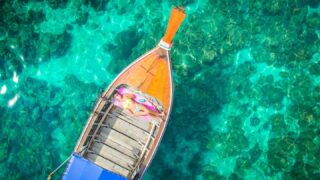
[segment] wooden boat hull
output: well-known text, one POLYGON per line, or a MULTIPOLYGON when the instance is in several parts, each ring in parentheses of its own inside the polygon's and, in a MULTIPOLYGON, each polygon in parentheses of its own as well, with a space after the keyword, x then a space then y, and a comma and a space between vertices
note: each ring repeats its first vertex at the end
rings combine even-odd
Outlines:
MULTIPOLYGON (((108 174, 113 177, 117 178, 134 179, 140 179, 143 175, 150 164, 156 152, 169 120, 173 99, 173 88, 172 73, 169 50, 170 50, 173 37, 185 16, 184 10, 180 8, 173 8, 165 35, 157 47, 148 52, 133 62, 120 73, 99 98, 75 147, 73 156, 71 161, 75 161, 83 167, 96 168, 103 174, 108 174), (129 92, 144 101, 136 102, 144 106, 142 102, 150 104, 154 111, 146 116, 137 116, 129 110, 122 106, 117 105, 115 95, 123 91, 129 92)), ((77 169, 76 163, 69 162, 65 175, 73 169, 77 169)), ((65 179, 70 176, 64 175, 65 179)))
POLYGON ((95 122, 100 114, 96 112, 101 112, 104 106, 105 99, 107 99, 118 86, 122 84, 126 84, 154 97, 162 103, 164 107, 165 117, 163 117, 163 121, 158 128, 156 137, 154 137, 153 145, 150 149, 150 151, 141 164, 139 170, 139 176, 142 176, 149 165, 155 154, 164 132, 169 119, 170 112, 171 112, 173 92, 173 83, 171 73, 171 64, 169 55, 169 51, 163 49, 158 47, 148 52, 142 56, 132 63, 119 74, 106 90, 96 104, 92 114, 90 116, 86 126, 73 152, 80 153, 82 152, 85 145, 85 142, 93 127, 94 122, 95 122))

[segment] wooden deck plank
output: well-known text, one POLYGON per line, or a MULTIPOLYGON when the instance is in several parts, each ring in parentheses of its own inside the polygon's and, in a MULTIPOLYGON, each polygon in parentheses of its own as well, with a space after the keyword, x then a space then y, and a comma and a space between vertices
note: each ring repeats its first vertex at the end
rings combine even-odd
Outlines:
POLYGON ((107 159, 127 169, 132 170, 132 168, 136 160, 110 147, 101 143, 95 142, 92 147, 92 149, 93 151, 106 159, 107 159))
POLYGON ((148 133, 141 129, 136 127, 124 120, 120 118, 113 117, 109 117, 105 120, 104 124, 111 128, 116 130, 134 139, 142 142, 146 141, 148 136, 148 133))
POLYGON ((140 119, 126 112, 119 108, 115 108, 117 109, 113 109, 110 114, 112 116, 118 117, 138 127, 148 132, 149 132, 150 128, 150 123, 151 122, 140 119))
POLYGON ((158 124, 159 127, 161 121, 163 121, 158 117, 151 116, 147 118, 149 119, 147 120, 141 119, 141 117, 135 116, 125 111, 120 112, 119 110, 117 113, 116 111, 118 117, 123 118, 124 118, 130 122, 135 123, 139 123, 139 127, 140 126, 146 130, 148 132, 150 131, 152 124, 158 124))
POLYGON ((128 148, 132 150, 137 149, 139 149, 140 150, 142 146, 136 141, 116 131, 109 128, 101 127, 101 130, 100 135, 104 138, 108 138, 114 141, 115 141, 121 145, 128 148))
POLYGON ((99 166, 110 171, 123 176, 126 177, 129 175, 130 171, 108 160, 107 160, 100 156, 95 154, 89 153, 87 156, 87 158, 99 166))
POLYGON ((113 139, 107 138, 103 138, 97 137, 100 142, 105 144, 106 145, 107 145, 128 156, 135 159, 135 158, 139 156, 140 151, 138 149, 134 150, 128 148, 124 146, 123 146, 116 141, 111 140, 113 139))
POLYGON ((148 124, 143 123, 145 122, 140 122, 138 121, 142 121, 137 119, 132 119, 126 115, 117 113, 112 113, 110 114, 109 115, 109 116, 117 118, 120 118, 137 127, 147 132, 149 131, 150 127, 150 125, 148 124))

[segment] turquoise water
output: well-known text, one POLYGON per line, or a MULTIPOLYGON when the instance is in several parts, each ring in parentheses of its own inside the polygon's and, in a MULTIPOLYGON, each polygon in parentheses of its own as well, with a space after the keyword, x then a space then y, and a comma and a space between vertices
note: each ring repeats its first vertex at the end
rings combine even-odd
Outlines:
POLYGON ((0 0, 0 170, 0 179, 45 179, 48 173, 68 157, 73 149, 98 95, 126 65, 157 44, 164 33, 171 7, 175 5, 184 5, 187 16, 174 40, 174 47, 171 53, 174 72, 175 92, 174 103, 170 121, 159 149, 144 179, 279 179, 320 179, 320 5, 318 0, 245 0, 229 1, 181 0, 173 2, 150 1, 146 0, 131 1, 83 0, 77 1, 49 0, 45 1, 33 0, 0 0))

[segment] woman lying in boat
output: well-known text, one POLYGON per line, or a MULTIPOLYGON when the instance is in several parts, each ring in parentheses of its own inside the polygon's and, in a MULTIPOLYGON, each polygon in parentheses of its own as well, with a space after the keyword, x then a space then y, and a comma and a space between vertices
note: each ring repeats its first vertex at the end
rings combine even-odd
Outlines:
POLYGON ((134 94, 130 94, 126 93, 122 94, 116 93, 114 96, 115 101, 119 102, 117 104, 123 108, 129 110, 129 112, 133 114, 133 115, 140 116, 150 115, 163 118, 162 117, 165 115, 164 112, 160 113, 150 110, 143 105, 138 103, 134 100, 135 96, 134 94))

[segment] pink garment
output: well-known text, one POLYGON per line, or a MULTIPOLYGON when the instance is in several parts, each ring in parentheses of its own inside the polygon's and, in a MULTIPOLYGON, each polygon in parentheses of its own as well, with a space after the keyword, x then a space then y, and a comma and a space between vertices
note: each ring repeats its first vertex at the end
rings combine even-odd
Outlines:
POLYGON ((122 95, 125 94, 133 94, 136 96, 133 99, 135 102, 140 104, 144 106, 150 110, 155 112, 159 112, 158 111, 154 106, 153 104, 143 97, 141 95, 137 94, 136 94, 128 89, 124 87, 122 87, 118 89, 118 93, 122 95))
MULTIPOLYGON (((128 89, 124 87, 120 87, 117 91, 118 93, 122 95, 127 94, 133 94, 136 96, 133 99, 135 102, 139 104, 144 106, 151 111, 158 112, 158 111, 151 102, 150 102, 145 98, 138 94, 136 94, 128 89)), ((150 121, 152 118, 153 117, 149 115, 145 115, 143 116, 139 116, 142 117, 142 120, 150 121)), ((117 106, 123 108, 123 107, 118 100, 115 99, 113 103, 117 106)))

